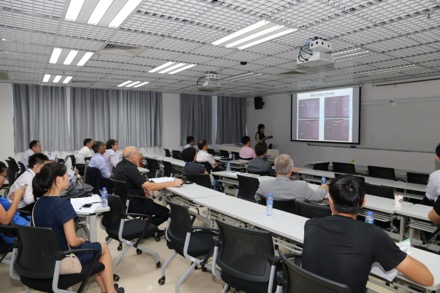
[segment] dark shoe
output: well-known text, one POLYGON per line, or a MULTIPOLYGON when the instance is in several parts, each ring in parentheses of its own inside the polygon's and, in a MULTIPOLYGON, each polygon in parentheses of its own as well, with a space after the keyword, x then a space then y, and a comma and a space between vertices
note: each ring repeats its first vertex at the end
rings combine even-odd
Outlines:
POLYGON ((125 291, 123 287, 120 287, 116 289, 116 292, 119 293, 124 293, 125 291))

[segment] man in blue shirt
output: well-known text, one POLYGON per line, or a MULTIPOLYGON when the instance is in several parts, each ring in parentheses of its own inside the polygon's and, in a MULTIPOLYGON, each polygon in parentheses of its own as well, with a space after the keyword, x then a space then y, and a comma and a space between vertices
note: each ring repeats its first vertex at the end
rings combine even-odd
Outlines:
POLYGON ((112 175, 109 169, 103 156, 105 152, 105 146, 104 142, 100 141, 95 141, 93 144, 92 149, 95 153, 95 154, 90 161, 89 166, 89 167, 93 167, 99 169, 103 177, 108 178, 112 175))

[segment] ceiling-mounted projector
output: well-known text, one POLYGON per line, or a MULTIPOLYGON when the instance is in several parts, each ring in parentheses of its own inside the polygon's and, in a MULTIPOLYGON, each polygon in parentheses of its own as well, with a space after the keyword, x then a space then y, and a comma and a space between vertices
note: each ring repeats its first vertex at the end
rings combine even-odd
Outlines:
POLYGON ((297 57, 297 68, 306 67, 311 67, 328 65, 334 63, 334 57, 330 54, 329 54, 332 50, 332 46, 330 42, 318 37, 308 40, 300 50, 297 57))
POLYGON ((202 77, 200 77, 197 81, 197 87, 199 91, 215 91, 220 90, 220 84, 219 75, 215 72, 208 72, 202 77))

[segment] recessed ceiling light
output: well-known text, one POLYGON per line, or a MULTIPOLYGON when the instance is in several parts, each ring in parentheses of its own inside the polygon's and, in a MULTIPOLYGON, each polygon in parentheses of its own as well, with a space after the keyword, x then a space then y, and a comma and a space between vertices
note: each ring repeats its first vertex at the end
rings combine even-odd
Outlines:
POLYGON ((114 0, 100 0, 99 2, 93 11, 87 23, 93 25, 97 25, 109 8, 113 1, 114 0))
POLYGON ((164 69, 163 70, 159 72, 159 74, 163 74, 171 71, 184 66, 187 64, 185 63, 176 63, 178 64, 174 64, 174 65, 164 69))
POLYGON ((48 82, 50 78, 51 75, 49 74, 45 74, 43 78, 43 82, 48 82))
POLYGON ((170 66, 176 62, 168 62, 155 68, 147 72, 153 73, 158 71, 166 67, 170 66))
POLYGON ((56 75, 54 78, 53 82, 56 83, 58 83, 62 77, 61 75, 56 75))
POLYGON ((78 53, 78 51, 76 50, 71 50, 67 56, 63 63, 65 65, 70 65, 78 53))
POLYGON ((70 82, 73 77, 74 76, 68 76, 64 79, 63 83, 66 84, 70 82))
POLYGON ((195 64, 189 64, 185 66, 173 71, 169 72, 169 74, 174 74, 179 72, 193 67, 197 65, 195 64))
POLYGON ((85 0, 71 0, 65 17, 65 20, 74 21, 76 21, 81 10, 83 6, 85 0))
POLYGON ((174 74, 181 71, 185 70, 192 67, 196 66, 196 64, 179 63, 173 62, 170 61, 155 68, 149 71, 148 72, 152 73, 157 72, 160 74, 168 73, 170 74, 174 74))
POLYGON ((212 43, 212 45, 223 45, 228 48, 236 48, 240 50, 265 42, 293 32, 298 29, 289 28, 282 25, 277 25, 268 21, 263 20, 245 28, 220 39, 212 43))
POLYGON ((132 87, 136 88, 140 87, 149 83, 150 82, 134 81, 129 80, 127 81, 122 83, 117 86, 120 87, 125 87, 129 88, 132 87))
POLYGON ((54 48, 52 54, 50 58, 49 63, 55 64, 57 62, 62 50, 61 48, 54 48))
POLYGON ((124 6, 110 23, 108 26, 112 28, 117 28, 129 15, 140 3, 143 0, 128 0, 124 6))
POLYGON ((94 53, 92 52, 86 52, 79 62, 78 61, 77 66, 83 66, 91 57, 94 53))
POLYGON ((133 87, 136 88, 137 88, 145 85, 149 83, 150 82, 143 82, 135 86, 133 87))
POLYGON ((126 87, 133 87, 133 86, 138 84, 142 82, 140 81, 137 81, 133 82, 129 84, 126 85, 126 87))
POLYGON ((118 87, 123 87, 130 83, 132 83, 132 81, 130 80, 127 81, 122 83, 117 86, 118 87))

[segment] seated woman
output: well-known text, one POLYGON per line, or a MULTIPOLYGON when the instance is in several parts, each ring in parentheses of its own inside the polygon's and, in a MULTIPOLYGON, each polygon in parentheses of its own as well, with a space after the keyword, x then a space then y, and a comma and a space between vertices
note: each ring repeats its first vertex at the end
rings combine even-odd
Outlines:
MULTIPOLYGON (((13 199, 11 203, 7 198, 0 196, 0 224, 7 225, 14 219, 20 215, 17 215, 17 208, 19 203, 23 197, 26 189, 27 185, 25 185, 14 192, 13 199)), ((6 165, 0 161, 0 188, 3 184, 6 176, 6 165)))
MULTIPOLYGON (((48 163, 42 167, 41 171, 33 178, 33 187, 34 195, 39 198, 34 207, 33 215, 36 227, 48 227, 53 229, 59 243, 60 250, 69 250, 69 248, 80 248, 94 249, 98 250, 99 261, 105 266, 105 269, 97 275, 96 280, 102 292, 113 293, 123 293, 124 289, 113 284, 113 279, 112 258, 108 246, 104 243, 86 241, 82 238, 76 235, 74 224, 74 219, 77 215, 70 202, 66 199, 60 198, 60 194, 69 187, 69 181, 66 166, 56 163, 48 163)), ((92 253, 82 253, 77 255, 83 266, 92 260, 92 253)))

